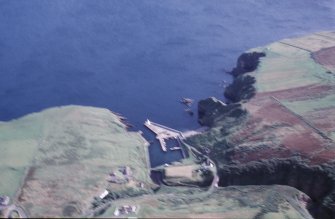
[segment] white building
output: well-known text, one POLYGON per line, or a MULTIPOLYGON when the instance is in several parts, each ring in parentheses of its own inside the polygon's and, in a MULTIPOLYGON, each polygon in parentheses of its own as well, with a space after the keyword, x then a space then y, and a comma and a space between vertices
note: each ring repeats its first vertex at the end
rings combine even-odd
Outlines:
POLYGON ((106 189, 99 197, 102 199, 104 199, 109 193, 106 189))

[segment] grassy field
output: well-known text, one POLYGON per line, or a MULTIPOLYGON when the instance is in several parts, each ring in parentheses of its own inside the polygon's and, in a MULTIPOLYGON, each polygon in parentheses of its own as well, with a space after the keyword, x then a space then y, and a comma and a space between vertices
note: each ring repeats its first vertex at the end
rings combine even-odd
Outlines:
POLYGON ((94 196, 98 196, 107 188, 114 190, 130 187, 136 187, 141 181, 148 190, 151 185, 147 160, 147 144, 140 134, 127 131, 125 125, 120 122, 117 116, 105 109, 74 106, 57 108, 49 109, 39 113, 33 114, 17 120, 0 124, 0 147, 2 152, 0 155, 1 171, 0 194, 6 194, 18 201, 28 212, 32 216, 43 216, 80 215, 91 206, 94 196), (109 173, 119 168, 121 165, 130 167, 132 174, 131 179, 128 184, 121 187, 117 184, 108 183, 106 179, 109 173))
POLYGON ((256 72, 256 87, 258 92, 264 92, 275 91, 293 88, 301 87, 327 81, 328 80, 333 80, 331 75, 324 73, 328 70, 322 66, 314 62, 310 55, 311 53, 279 42, 269 45, 265 50, 266 54, 266 58, 263 58, 257 71, 256 72))
POLYGON ((260 218, 268 218, 272 215, 281 218, 305 218, 309 214, 302 208, 304 204, 298 200, 303 194, 295 189, 290 187, 280 186, 235 186, 237 187, 218 188, 211 194, 205 197, 201 195, 197 189, 187 189, 166 194, 159 194, 148 196, 144 196, 131 199, 118 200, 112 203, 112 205, 101 217, 114 217, 114 213, 115 209, 122 205, 135 205, 139 209, 136 215, 135 214, 123 215, 123 217, 129 217, 134 216, 138 217, 161 218, 226 218, 254 218, 257 216, 260 218))
POLYGON ((285 105, 286 106, 295 112, 299 114, 304 114, 310 111, 326 108, 334 107, 335 109, 335 94, 329 94, 329 95, 318 98, 310 99, 299 101, 287 101, 283 102, 285 105))
POLYGON ((37 151, 38 145, 38 137, 41 133, 41 125, 40 120, 36 120, 33 122, 32 118, 24 118, 20 121, 16 120, 9 123, 0 122, 0 145, 1 151, 0 156, 1 170, 0 193, 13 197, 20 186, 20 184, 23 179, 25 174, 25 170, 32 164, 34 155, 37 151))
POLYGON ((194 171, 200 168, 200 166, 198 165, 190 165, 184 166, 185 165, 181 166, 170 166, 165 168, 165 176, 168 177, 185 177, 191 179, 191 180, 194 179, 195 176, 194 171))

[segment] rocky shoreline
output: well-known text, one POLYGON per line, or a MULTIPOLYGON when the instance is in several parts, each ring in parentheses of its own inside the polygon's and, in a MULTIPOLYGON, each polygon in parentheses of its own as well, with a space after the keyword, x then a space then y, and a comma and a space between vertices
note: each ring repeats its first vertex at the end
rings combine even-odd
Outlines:
MULTIPOLYGON (((219 186, 246 185, 271 185, 275 184, 292 186, 310 196, 307 207, 311 215, 316 218, 335 218, 335 158, 330 155, 326 157, 320 150, 332 154, 335 146, 330 137, 326 137, 330 140, 323 139, 302 121, 304 116, 297 117, 294 112, 283 104, 277 104, 272 100, 277 93, 272 92, 259 92, 259 82, 257 78, 260 63, 264 60, 275 60, 274 55, 267 55, 268 48, 276 50, 278 46, 285 47, 277 44, 272 47, 267 47, 260 51, 253 51, 242 54, 238 59, 237 65, 231 72, 235 79, 227 88, 224 93, 225 97, 230 100, 226 104, 212 97, 198 102, 198 115, 200 124, 211 127, 210 132, 188 139, 189 143, 196 146, 201 150, 210 149, 209 155, 217 164, 220 177, 219 186), (313 136, 309 143, 303 142, 309 136, 313 136)), ((302 44, 302 39, 292 39, 293 43, 302 44)), ((303 91, 303 87, 297 86, 296 91, 303 91)), ((311 126, 316 130, 320 130, 315 127, 312 119, 311 126)), ((333 44, 322 45, 321 49, 333 44)), ((293 49, 287 46, 286 50, 293 49)), ((300 53, 298 49, 295 53, 300 53)), ((277 89, 281 92, 285 91, 277 89)), ((309 98, 313 101, 313 97, 309 98)))

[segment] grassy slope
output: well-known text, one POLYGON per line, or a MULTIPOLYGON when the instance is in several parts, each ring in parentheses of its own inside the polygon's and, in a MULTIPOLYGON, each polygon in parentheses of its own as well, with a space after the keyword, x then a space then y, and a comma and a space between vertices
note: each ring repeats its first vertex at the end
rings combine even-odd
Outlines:
POLYGON ((320 83, 320 79, 324 76, 327 76, 327 74, 322 74, 326 71, 323 67, 315 63, 308 52, 303 50, 292 47, 279 43, 275 43, 270 45, 269 45, 265 51, 266 55, 266 58, 263 58, 258 69, 257 70, 255 76, 257 81, 256 86, 258 92, 264 92, 275 91, 299 87, 313 84, 320 83))
MULTIPOLYGON (((138 207, 137 217, 141 217, 160 218, 164 217, 171 218, 193 218, 197 217, 202 218, 253 218, 258 215, 271 216, 271 214, 280 218, 301 218, 308 217, 308 213, 301 210, 303 203, 298 200, 303 194, 294 188, 283 186, 235 186, 237 187, 218 188, 212 194, 205 196, 200 192, 195 189, 186 189, 178 191, 177 189, 171 193, 165 194, 165 190, 163 194, 159 194, 132 199, 118 200, 112 203, 112 205, 101 217, 113 217, 115 209, 122 205, 134 205, 138 207)), ((135 216, 133 213, 125 216, 135 216)))
POLYGON ((66 107, 54 108, 10 122, 0 123, 0 147, 2 152, 0 156, 1 170, 0 194, 6 194, 14 198, 16 192, 20 202, 33 216, 60 216, 68 203, 74 204, 80 213, 89 207, 93 197, 99 195, 108 186, 106 179, 109 172, 121 165, 131 166, 136 181, 141 181, 147 184, 151 183, 146 158, 147 145, 143 138, 137 133, 127 131, 125 127, 114 114, 107 110, 88 107, 68 106, 66 107))
POLYGON ((37 150, 38 144, 38 139, 41 133, 42 129, 41 130, 42 125, 40 119, 35 120, 31 117, 25 117, 20 121, 16 120, 12 122, 8 123, 0 123, 0 149, 1 147, 0 160, 1 164, 0 166, 1 170, 0 193, 13 197, 20 186, 20 182, 23 180, 24 176, 25 169, 32 164, 33 157, 37 150))

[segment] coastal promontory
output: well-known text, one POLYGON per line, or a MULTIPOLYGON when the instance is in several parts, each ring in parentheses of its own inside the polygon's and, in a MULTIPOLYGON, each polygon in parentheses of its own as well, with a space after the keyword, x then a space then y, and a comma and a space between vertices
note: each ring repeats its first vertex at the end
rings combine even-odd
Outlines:
POLYGON ((201 135, 189 139, 189 143, 198 147, 201 151, 210 151, 209 156, 217 162, 220 179, 219 185, 224 187, 234 185, 269 185, 276 184, 294 187, 308 195, 310 199, 306 207, 314 218, 335 218, 335 88, 335 32, 321 32, 302 37, 282 40, 260 48, 252 49, 239 57, 236 68, 231 72, 235 80, 227 87, 224 94, 228 100, 228 105, 220 104, 216 99, 210 98, 199 102, 199 122, 212 126, 210 131, 201 135))

